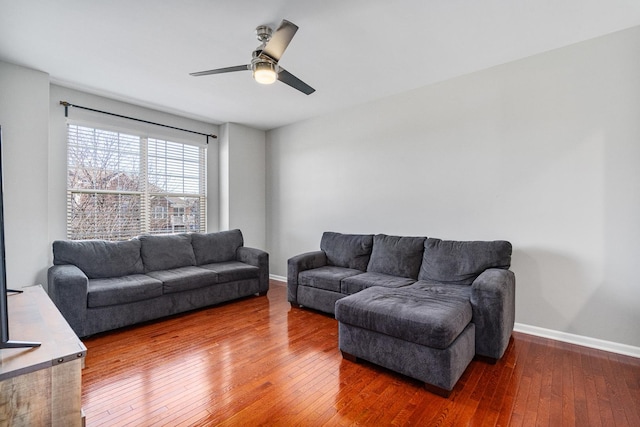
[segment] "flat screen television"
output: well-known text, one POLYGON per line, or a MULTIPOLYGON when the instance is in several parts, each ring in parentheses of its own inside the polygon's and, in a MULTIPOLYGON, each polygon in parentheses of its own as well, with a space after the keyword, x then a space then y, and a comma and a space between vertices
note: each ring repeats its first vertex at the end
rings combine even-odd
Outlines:
POLYGON ((41 344, 37 342, 15 341, 9 339, 8 299, 8 293, 16 294, 22 291, 11 290, 7 288, 6 273, 5 245, 4 238, 4 208, 3 197, 4 193, 3 180, 2 155, 2 129, 0 125, 0 339, 0 349, 7 348, 37 347, 41 344))

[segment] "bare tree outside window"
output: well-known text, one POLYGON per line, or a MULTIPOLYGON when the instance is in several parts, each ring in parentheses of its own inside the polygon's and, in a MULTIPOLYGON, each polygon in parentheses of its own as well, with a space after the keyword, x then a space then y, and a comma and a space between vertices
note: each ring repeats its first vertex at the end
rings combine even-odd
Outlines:
POLYGON ((71 231, 69 238, 74 240, 87 239, 122 240, 128 239, 140 234, 140 196, 87 193, 76 193, 72 195, 71 217, 69 226, 71 231))

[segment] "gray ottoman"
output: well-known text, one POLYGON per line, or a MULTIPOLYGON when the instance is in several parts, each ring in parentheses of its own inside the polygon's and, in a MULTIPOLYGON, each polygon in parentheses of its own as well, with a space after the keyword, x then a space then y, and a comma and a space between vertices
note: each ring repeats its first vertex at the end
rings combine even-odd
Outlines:
POLYGON ((451 295, 440 295, 436 298, 414 289, 372 287, 338 300, 335 306, 335 315, 339 323, 339 347, 345 359, 355 361, 360 358, 424 382, 428 390, 447 397, 475 355, 475 325, 471 323, 472 309, 468 299, 451 295))

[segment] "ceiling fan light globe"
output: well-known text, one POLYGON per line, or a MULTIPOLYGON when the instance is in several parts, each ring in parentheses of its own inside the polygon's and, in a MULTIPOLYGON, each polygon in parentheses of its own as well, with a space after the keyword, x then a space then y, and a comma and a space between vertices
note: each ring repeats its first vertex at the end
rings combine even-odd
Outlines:
POLYGON ((274 83, 277 79, 277 75, 274 64, 264 61, 266 62, 259 62, 255 64, 253 72, 253 76, 256 81, 261 84, 270 84, 274 83))

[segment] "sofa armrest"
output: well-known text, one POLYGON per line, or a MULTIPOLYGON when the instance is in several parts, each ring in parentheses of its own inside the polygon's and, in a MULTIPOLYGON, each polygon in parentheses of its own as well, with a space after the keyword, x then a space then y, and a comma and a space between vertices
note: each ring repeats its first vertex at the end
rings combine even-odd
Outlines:
POLYGON ((88 278, 79 268, 74 265, 56 265, 49 268, 48 273, 48 292, 49 296, 79 338, 84 336, 84 323, 86 318, 87 310, 88 278))
POLYGON ((254 248, 241 246, 237 250, 236 255, 238 261, 254 266, 258 267, 260 271, 259 276, 259 295, 265 295, 269 288, 269 255, 267 252, 254 248))
POLYGON ((287 280, 288 296, 288 301, 294 304, 298 304, 297 299, 298 276, 301 271, 317 268, 327 265, 327 258, 324 251, 316 251, 312 252, 304 253, 293 257, 288 260, 287 280))
POLYGON ((472 284, 470 299, 473 311, 473 321, 476 327, 476 354, 497 360, 501 358, 507 348, 515 322, 515 275, 511 270, 493 268, 486 270, 477 277, 472 284))

